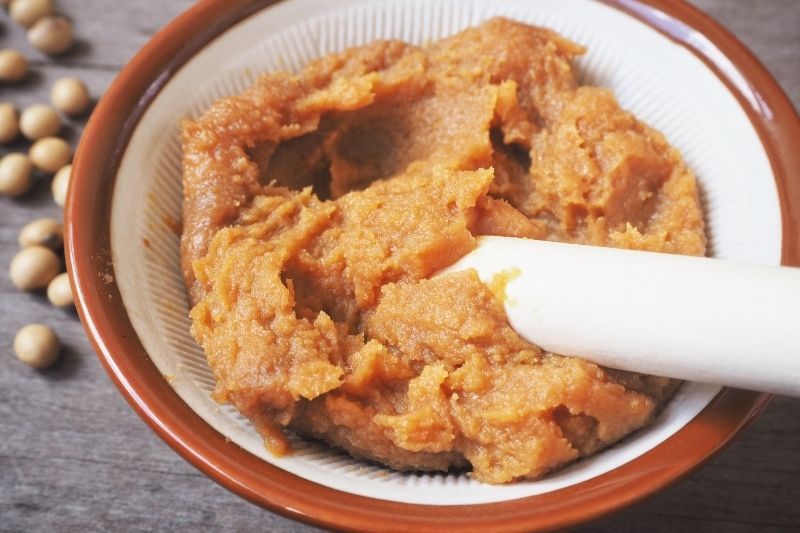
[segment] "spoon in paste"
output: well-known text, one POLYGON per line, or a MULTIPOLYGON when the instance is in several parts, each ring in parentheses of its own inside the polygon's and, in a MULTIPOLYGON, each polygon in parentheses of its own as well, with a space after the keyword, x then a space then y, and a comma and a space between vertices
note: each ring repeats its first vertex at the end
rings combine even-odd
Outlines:
POLYGON ((476 249, 442 272, 455 272, 474 268, 484 282, 494 287, 504 286, 504 305, 511 326, 527 340, 550 352, 576 356, 615 369, 796 396, 800 396, 800 268, 754 265, 714 259, 503 237, 480 237, 476 249))

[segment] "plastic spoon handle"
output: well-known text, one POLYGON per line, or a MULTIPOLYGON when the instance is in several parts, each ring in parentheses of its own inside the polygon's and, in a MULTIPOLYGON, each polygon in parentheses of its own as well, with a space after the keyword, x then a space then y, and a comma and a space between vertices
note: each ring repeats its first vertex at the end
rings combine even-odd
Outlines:
POLYGON ((486 283, 503 271, 510 280, 506 287, 505 307, 511 326, 524 338, 550 352, 581 357, 604 366, 624 370, 796 396, 800 395, 800 268, 752 265, 711 259, 500 237, 481 237, 475 250, 447 269, 446 273, 475 268, 486 283))

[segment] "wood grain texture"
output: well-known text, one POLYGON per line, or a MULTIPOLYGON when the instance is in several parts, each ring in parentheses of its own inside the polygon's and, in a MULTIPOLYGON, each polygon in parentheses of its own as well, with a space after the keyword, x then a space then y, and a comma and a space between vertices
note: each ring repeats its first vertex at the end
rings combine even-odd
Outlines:
MULTIPOLYGON (((300 532, 314 530, 256 507, 221 488, 190 466, 156 437, 130 409, 105 374, 89 346, 75 313, 53 309, 42 294, 17 293, 5 273, 0 274, 0 531, 122 531, 183 530, 300 532), (36 372, 15 361, 12 352, 13 335, 22 326, 34 320, 54 327, 66 347, 61 361, 49 371, 36 372)), ((747 432, 707 466, 674 487, 607 520, 585 527, 581 531, 799 531, 800 523, 800 400, 778 397, 747 432)), ((74 52, 55 63, 30 49, 21 30, 0 14, 0 47, 16 47, 31 59, 33 73, 22 86, 0 87, 0 100, 10 101, 20 107, 46 99, 52 80, 71 74, 85 80, 94 96, 100 95, 118 71, 155 31, 193 3, 188 0, 56 0, 58 10, 73 18, 80 43, 74 52)), ((693 0, 696 5, 712 14, 748 45, 776 76, 796 106, 800 106, 800 8, 798 0, 693 0)), ((0 264, 4 273, 17 249, 17 233, 26 222, 42 216, 61 217, 61 211, 50 199, 49 180, 42 176, 32 193, 20 200, 0 199, 0 264)), ((67 132, 72 141, 77 140, 83 121, 70 121, 67 132)), ((20 143, 1 152, 27 149, 20 143)))

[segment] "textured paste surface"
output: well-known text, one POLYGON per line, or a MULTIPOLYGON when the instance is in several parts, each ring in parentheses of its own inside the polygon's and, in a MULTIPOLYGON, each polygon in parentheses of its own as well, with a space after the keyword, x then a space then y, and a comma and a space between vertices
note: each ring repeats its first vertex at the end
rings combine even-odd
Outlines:
POLYGON ((182 242, 183 271, 192 304, 193 335, 203 347, 216 379, 215 399, 232 404, 251 419, 274 453, 287 453, 286 428, 326 441, 355 455, 399 469, 440 470, 465 467, 479 480, 495 484, 536 477, 604 447, 648 423, 678 385, 668 379, 607 370, 581 360, 545 352, 521 339, 508 325, 501 304, 473 272, 429 277, 473 249, 476 235, 491 234, 701 255, 706 245, 695 178, 662 136, 620 108, 609 90, 578 85, 571 60, 584 49, 549 31, 495 18, 480 26, 424 47, 384 40, 315 61, 298 74, 265 74, 245 93, 218 101, 201 118, 183 123, 184 215, 182 242))

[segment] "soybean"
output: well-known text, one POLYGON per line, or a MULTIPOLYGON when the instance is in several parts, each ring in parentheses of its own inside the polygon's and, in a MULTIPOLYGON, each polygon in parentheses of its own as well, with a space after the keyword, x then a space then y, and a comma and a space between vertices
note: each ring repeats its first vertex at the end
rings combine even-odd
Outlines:
POLYGON ((28 30, 27 35, 29 42, 36 48, 42 52, 49 55, 58 55, 63 53, 73 46, 73 34, 72 23, 66 18, 59 16, 49 16, 40 19, 28 30))
POLYGON ((13 104, 6 102, 2 102, 0 105, 0 144, 7 144, 12 142, 19 136, 19 120, 16 109, 13 104))
POLYGON ((33 168, 30 160, 25 154, 17 153, 11 153, 0 159, 0 194, 16 197, 20 196, 28 191, 32 183, 31 177, 33 168))
POLYGON ((46 104, 35 104, 24 109, 20 117, 19 128, 23 135, 27 138, 34 141, 47 137, 53 136, 57 134, 61 128, 61 120, 57 112, 50 106, 46 104))
POLYGON ((12 0, 9 9, 9 14, 12 20, 24 28, 28 28, 41 18, 52 14, 53 10, 52 0, 12 0))
POLYGON ((24 56, 16 50, 7 48, 0 51, 0 81, 5 82, 16 82, 22 80, 27 73, 28 64, 24 56))
POLYGON ((53 250, 58 250, 63 245, 63 225, 55 219, 51 218, 41 218, 33 221, 24 226, 19 233, 18 240, 19 244, 22 248, 39 245, 44 246, 53 250))
POLYGON ((36 168, 49 174, 53 174, 70 162, 72 157, 72 149, 69 143, 58 137, 46 137, 36 141, 31 147, 29 151, 30 160, 36 168))
POLYGON ((24 248, 16 254, 12 260, 9 271, 12 282, 18 289, 27 291, 39 289, 47 286, 52 279, 60 273, 60 261, 57 255, 50 249, 40 245, 35 245, 24 248))
POLYGON ((87 88, 83 82, 75 78, 61 78, 54 83, 50 92, 50 99, 53 106, 57 109, 68 115, 76 116, 85 112, 89 105, 90 101, 90 96, 87 88))
POLYGON ((59 170, 55 175, 51 183, 51 190, 53 198, 56 204, 62 207, 65 205, 71 174, 72 165, 66 165, 59 170))
POLYGON ((14 350, 18 359, 32 367, 39 369, 43 369, 52 365, 57 359, 61 351, 61 344, 58 338, 50 328, 41 324, 30 324, 19 330, 14 340, 14 350))
POLYGON ((49 282, 47 289, 47 297, 53 306, 60 308, 67 308, 74 305, 74 300, 69 278, 68 274, 66 272, 58 275, 49 282))

